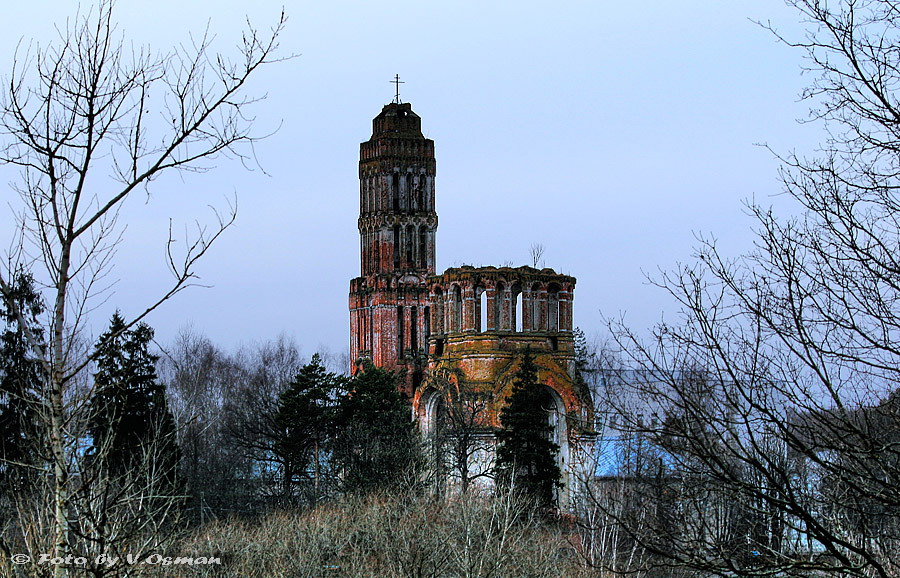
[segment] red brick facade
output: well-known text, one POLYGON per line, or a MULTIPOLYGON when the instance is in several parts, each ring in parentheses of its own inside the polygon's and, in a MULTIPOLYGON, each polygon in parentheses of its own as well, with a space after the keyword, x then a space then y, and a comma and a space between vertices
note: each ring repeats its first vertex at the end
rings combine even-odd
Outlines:
POLYGON ((410 397, 421 375, 419 351, 424 351, 428 327, 428 295, 425 278, 435 272, 435 236, 437 225, 434 190, 435 164, 433 141, 424 137, 421 131, 421 120, 406 102, 387 104, 374 120, 372 137, 360 146, 360 213, 359 222, 361 275, 350 284, 351 358, 355 370, 359 359, 368 358, 377 366, 395 370, 405 370, 408 376, 407 393, 410 397))

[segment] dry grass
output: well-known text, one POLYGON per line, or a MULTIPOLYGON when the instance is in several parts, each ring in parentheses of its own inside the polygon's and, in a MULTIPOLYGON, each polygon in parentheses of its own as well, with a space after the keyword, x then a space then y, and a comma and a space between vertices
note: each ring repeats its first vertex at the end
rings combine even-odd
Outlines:
POLYGON ((551 577, 584 575, 584 571, 561 531, 540 521, 530 509, 500 496, 472 496, 444 501, 426 497, 397 497, 381 495, 362 498, 347 498, 300 513, 275 513, 255 522, 240 521, 218 522, 199 529, 177 546, 179 556, 213 556, 221 558, 222 565, 157 567, 155 574, 169 576, 237 576, 255 578, 334 576, 485 577, 551 577))

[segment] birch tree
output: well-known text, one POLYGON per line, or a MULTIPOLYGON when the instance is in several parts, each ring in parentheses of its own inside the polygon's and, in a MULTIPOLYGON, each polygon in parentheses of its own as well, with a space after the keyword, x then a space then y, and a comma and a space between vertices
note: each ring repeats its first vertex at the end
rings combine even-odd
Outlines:
MULTIPOLYGON (((19 168, 19 178, 12 184, 20 198, 18 220, 22 243, 12 261, 29 264, 46 286, 49 330, 45 344, 33 334, 20 311, 19 322, 42 363, 45 384, 41 396, 49 454, 55 556, 65 556, 70 549, 69 519, 78 513, 71 510, 70 489, 76 455, 70 391, 76 376, 88 365, 92 356, 77 357, 73 346, 109 271, 124 228, 116 221, 125 200, 147 189, 164 173, 183 171, 205 172, 224 159, 248 161, 255 138, 249 109, 258 99, 246 94, 247 85, 260 69, 276 61, 277 39, 286 21, 283 13, 273 27, 265 32, 249 27, 243 34, 235 59, 213 53, 209 34, 164 53, 132 46, 116 29, 113 0, 100 0, 58 29, 58 37, 44 48, 27 45, 16 54, 12 70, 0 97, 0 127, 4 139, 0 159, 19 168)), ((233 207, 216 213, 212 226, 197 225, 196 234, 182 246, 171 232, 165 249, 172 282, 158 297, 124 323, 125 331, 195 281, 194 267, 235 218, 233 207)), ((0 270, 0 291, 10 293, 10 271, 0 270)), ((67 571, 57 566, 57 576, 67 571)))

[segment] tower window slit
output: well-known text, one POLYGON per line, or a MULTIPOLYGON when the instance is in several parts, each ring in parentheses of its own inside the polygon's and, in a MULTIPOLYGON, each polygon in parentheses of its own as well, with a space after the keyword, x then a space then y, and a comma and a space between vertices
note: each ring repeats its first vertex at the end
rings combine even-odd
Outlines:
POLYGON ((419 266, 423 269, 427 269, 428 264, 427 247, 427 230, 425 226, 421 226, 419 233, 419 266))
POLYGON ((415 234, 413 225, 408 225, 406 231, 405 247, 406 259, 406 264, 408 268, 414 268, 415 266, 414 254, 415 240, 415 234))
POLYGON ((393 227, 393 256, 394 268, 397 269, 400 267, 400 228, 398 224, 393 227))
POLYGON ((413 176, 411 173, 407 173, 405 180, 404 201, 405 209, 410 212, 414 211, 413 204, 413 192, 414 188, 413 183, 413 176))
POLYGON ((415 353, 418 349, 418 309, 414 305, 410 310, 410 348, 415 353))
POLYGON ((419 183, 417 191, 418 193, 418 208, 421 212, 427 210, 426 204, 427 194, 427 175, 423 173, 419 175, 419 183))
POLYGON ((397 307, 397 345, 398 359, 402 359, 404 352, 404 308, 402 305, 397 307))
POLYGON ((393 211, 398 212, 400 211, 400 179, 399 174, 395 172, 392 176, 392 203, 393 211))
POLYGON ((450 330, 454 332, 458 332, 462 331, 462 298, 460 286, 454 285, 452 292, 452 325, 450 330))

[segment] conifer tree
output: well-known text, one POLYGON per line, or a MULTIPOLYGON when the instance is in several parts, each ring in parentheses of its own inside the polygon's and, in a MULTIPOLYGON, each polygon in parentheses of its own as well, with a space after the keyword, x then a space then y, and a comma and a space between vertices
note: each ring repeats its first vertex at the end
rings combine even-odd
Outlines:
POLYGON ((25 472, 23 465, 33 464, 35 460, 36 439, 39 430, 38 417, 38 394, 41 389, 45 374, 39 358, 32 349, 14 312, 20 312, 32 335, 42 342, 43 333, 40 327, 40 316, 45 310, 29 273, 19 272, 3 296, 0 318, 6 327, 0 337, 0 483, 12 483, 25 472))
POLYGON ((553 505, 554 491, 560 484, 560 472, 556 458, 560 447, 550 439, 553 429, 548 420, 548 410, 551 400, 544 387, 538 380, 537 367, 531 352, 526 352, 514 379, 512 392, 500 414, 501 429, 497 434, 498 442, 496 468, 498 480, 513 487, 546 506, 553 505))
POLYGON ((415 481, 420 474, 424 462, 422 448, 416 427, 411 418, 410 404, 398 389, 398 374, 368 364, 350 380, 348 393, 340 400, 337 416, 337 428, 333 457, 341 471, 344 490, 348 492, 368 492, 415 481))
POLYGON ((171 484, 174 480, 180 455, 176 441, 174 421, 165 397, 165 386, 158 381, 155 365, 158 357, 149 352, 149 345, 153 337, 153 330, 145 324, 139 324, 133 329, 126 329, 123 317, 116 311, 107 330, 100 338, 96 346, 97 372, 94 376, 95 390, 90 402, 90 415, 88 429, 92 442, 89 455, 112 476, 121 476, 133 471, 149 458, 156 475, 165 476, 171 484))
POLYGON ((576 377, 581 377, 584 372, 596 365, 596 352, 592 351, 583 330, 578 327, 573 330, 574 354, 574 358, 576 373, 576 377))
POLYGON ((280 395, 278 408, 275 418, 277 437, 274 444, 274 452, 281 459, 284 470, 283 480, 285 497, 290 498, 296 477, 306 474, 311 462, 313 467, 314 495, 318 496, 322 473, 321 453, 326 449, 326 444, 333 430, 339 391, 344 384, 344 378, 326 370, 319 354, 315 354, 309 363, 303 366, 285 391, 280 395))

